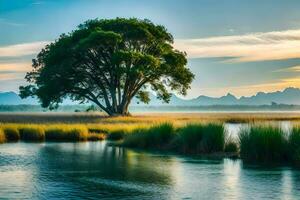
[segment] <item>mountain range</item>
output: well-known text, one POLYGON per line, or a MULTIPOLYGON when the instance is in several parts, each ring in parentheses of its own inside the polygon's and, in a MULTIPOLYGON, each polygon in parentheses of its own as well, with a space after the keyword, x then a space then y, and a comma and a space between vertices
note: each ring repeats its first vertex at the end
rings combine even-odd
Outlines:
MULTIPOLYGON (((173 94, 169 104, 163 103, 157 99, 155 95, 151 94, 149 106, 160 106, 164 105, 175 106, 200 106, 223 105, 264 105, 279 104, 300 105, 300 89, 291 87, 285 89, 282 91, 271 92, 267 93, 263 92, 259 92, 255 95, 248 97, 242 97, 238 98, 233 95, 229 93, 227 95, 220 97, 210 97, 202 95, 196 98, 190 99, 183 99, 173 94)), ((24 104, 33 105, 37 105, 38 103, 37 99, 33 98, 22 99, 14 92, 0 92, 0 105, 17 105, 24 104)), ((131 105, 138 106, 146 106, 145 104, 141 103, 136 99, 134 99, 131 105)), ((63 104, 66 105, 73 105, 77 103, 69 100, 65 100, 63 104)))

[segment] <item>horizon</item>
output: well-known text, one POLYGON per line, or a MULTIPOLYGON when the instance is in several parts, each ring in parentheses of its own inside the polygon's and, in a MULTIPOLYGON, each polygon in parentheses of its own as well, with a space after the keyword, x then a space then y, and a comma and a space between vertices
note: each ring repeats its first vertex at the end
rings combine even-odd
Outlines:
POLYGON ((135 17, 141 19, 147 18, 157 24, 162 24, 173 34, 175 41, 174 45, 177 49, 187 52, 188 66, 196 76, 186 98, 190 99, 203 95, 213 97, 220 97, 230 93, 237 97, 246 96, 252 96, 260 92, 270 92, 281 91, 286 88, 291 87, 300 88, 300 14, 298 10, 300 6, 300 2, 292 0, 283 2, 278 0, 266 0, 262 2, 257 0, 251 2, 230 0, 225 3, 212 0, 190 1, 189 3, 179 2, 175 4, 168 0, 163 2, 155 1, 149 2, 132 0, 125 2, 94 1, 88 3, 80 1, 62 1, 56 2, 48 0, 37 1, 33 0, 28 0, 12 2, 7 0, 0 0, 0 25, 1 29, 0 36, 0 91, 13 91, 18 93, 18 86, 25 84, 24 74, 31 69, 31 60, 48 43, 55 40, 60 34, 72 31, 80 24, 87 20, 96 18, 135 17), (257 11, 255 16, 253 10, 257 11))
MULTIPOLYGON (((238 100, 240 100, 242 98, 249 98, 257 96, 260 93, 266 94, 279 93, 283 93, 287 90, 292 89, 292 90, 296 90, 300 91, 300 88, 292 87, 288 87, 286 88, 282 88, 284 89, 268 92, 258 91, 257 93, 247 96, 238 96, 233 94, 229 92, 226 94, 220 96, 216 96, 200 95, 194 97, 188 98, 185 96, 181 96, 175 93, 173 93, 171 94, 176 96, 174 97, 176 97, 183 100, 193 100, 203 96, 203 97, 216 98, 220 98, 228 96, 233 96, 238 100)), ((19 96, 19 94, 17 92, 13 91, 0 91, 0 94, 9 93, 13 93, 19 96)), ((157 96, 153 93, 150 93, 155 96, 157 96)), ((26 97, 25 100, 27 99, 26 97)))

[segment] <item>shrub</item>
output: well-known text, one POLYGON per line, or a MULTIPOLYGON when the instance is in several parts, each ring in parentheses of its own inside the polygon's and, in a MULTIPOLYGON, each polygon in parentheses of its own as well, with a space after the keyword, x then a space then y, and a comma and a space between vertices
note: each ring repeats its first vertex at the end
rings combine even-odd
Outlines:
POLYGON ((131 133, 127 134, 123 142, 124 146, 132 147, 137 148, 166 148, 166 147, 170 142, 173 138, 175 134, 174 133, 174 128, 172 124, 168 123, 164 123, 159 125, 153 126, 147 129, 148 128, 142 128, 134 129, 131 133))
POLYGON ((280 127, 266 126, 253 126, 246 129, 241 130, 239 137, 240 149, 240 155, 243 160, 251 162, 274 163, 287 160, 287 139, 285 134, 280 127))
POLYGON ((43 141, 45 138, 45 133, 43 129, 41 128, 21 128, 20 130, 19 128, 20 135, 22 140, 27 141, 36 142, 43 141))
POLYGON ((14 142, 20 140, 20 134, 18 129, 17 128, 13 128, 7 127, 6 129, 5 127, 3 131, 8 142, 9 140, 9 142, 12 141, 14 142))

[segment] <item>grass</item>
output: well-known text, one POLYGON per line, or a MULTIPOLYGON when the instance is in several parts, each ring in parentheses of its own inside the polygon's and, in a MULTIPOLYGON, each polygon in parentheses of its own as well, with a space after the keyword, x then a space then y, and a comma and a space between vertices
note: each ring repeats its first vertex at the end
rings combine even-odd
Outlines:
POLYGON ((224 128, 222 124, 214 123, 207 124, 189 124, 179 129, 179 130, 174 139, 172 146, 178 151, 184 153, 195 153, 197 154, 208 153, 223 152, 224 148, 225 140, 225 132, 224 128))
POLYGON ((123 143, 124 146, 136 148, 155 148, 162 149, 167 147, 167 146, 175 136, 174 132, 174 128, 173 124, 169 123, 164 123, 158 125, 152 126, 149 128, 139 128, 135 129, 126 135, 126 136, 123 143))
POLYGON ((4 134, 3 130, 0 129, 0 143, 2 143, 6 142, 5 134, 4 134))
POLYGON ((10 127, 6 127, 8 128, 4 128, 3 130, 5 137, 8 142, 16 142, 20 140, 20 134, 18 129, 16 128, 10 127))
POLYGON ((163 123, 158 125, 152 126, 148 128, 138 128, 130 132, 125 136, 123 144, 124 146, 129 147, 149 149, 159 149, 164 150, 173 151, 186 154, 209 154, 219 152, 224 152, 225 142, 225 136, 226 132, 223 125, 219 123, 199 124, 188 124, 182 127, 178 128, 174 127, 174 125, 170 123, 163 123))
POLYGON ((300 167, 300 127, 298 126, 294 127, 293 128, 291 134, 289 136, 288 147, 289 145, 289 157, 292 163, 296 166, 300 167))
POLYGON ((55 141, 69 142, 86 141, 96 141, 105 139, 112 140, 121 140, 124 146, 149 149, 156 149, 172 151, 180 153, 193 154, 238 153, 245 162, 267 163, 271 162, 292 163, 300 167, 300 127, 297 123, 300 119, 300 115, 296 113, 270 113, 266 114, 258 113, 182 113, 145 114, 128 117, 108 117, 96 114, 64 114, 52 113, 50 114, 0 114, 0 143, 7 142, 23 141, 32 142, 55 141), (223 126, 224 122, 236 123, 245 122, 250 124, 248 129, 241 129, 238 142, 228 137, 223 126), (269 120, 273 121, 284 120, 288 120, 293 122, 293 129, 290 135, 288 135, 278 127, 261 123, 269 120))
POLYGON ((45 133, 44 129, 40 128, 21 128, 20 130, 19 128, 20 135, 22 140, 24 141, 33 142, 37 142, 44 141, 45 139, 45 133))
POLYGON ((281 128, 274 126, 269 125, 265 126, 259 125, 257 126, 255 125, 248 128, 243 129, 240 133, 239 137, 240 149, 240 156, 243 160, 247 162, 270 163, 284 163, 288 161, 287 152, 288 146, 288 142, 286 134, 281 128))

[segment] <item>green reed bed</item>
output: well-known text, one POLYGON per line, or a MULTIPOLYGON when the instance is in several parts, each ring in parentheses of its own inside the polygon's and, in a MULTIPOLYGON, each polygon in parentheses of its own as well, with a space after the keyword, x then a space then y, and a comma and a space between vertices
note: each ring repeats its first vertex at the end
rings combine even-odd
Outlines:
POLYGON ((288 161, 287 148, 288 150, 288 141, 287 134, 279 127, 268 125, 262 126, 264 125, 254 125, 241 131, 239 136, 240 152, 240 156, 243 160, 247 162, 270 163, 279 163, 288 161))
POLYGON ((289 158, 293 164, 299 167, 300 167, 300 127, 298 126, 295 127, 294 126, 290 135, 289 134, 288 142, 288 146, 289 158))
POLYGON ((164 123, 158 125, 152 126, 149 128, 139 128, 135 129, 128 133, 124 139, 123 145, 128 147, 139 148, 160 148, 158 149, 166 148, 174 137, 175 135, 174 131, 175 131, 173 124, 168 123, 164 123))
POLYGON ((5 134, 4 134, 3 130, 0 129, 0 143, 2 143, 6 142, 5 134))
POLYGON ((8 128, 4 128, 3 130, 5 137, 8 142, 16 142, 20 140, 20 134, 18 129, 16 128, 10 127, 6 127, 8 128))
POLYGON ((21 139, 24 141, 33 142, 40 142, 45 140, 45 132, 43 128, 22 128, 20 129, 19 130, 21 139))
POLYGON ((207 124, 189 124, 179 129, 173 141, 173 148, 180 152, 185 153, 208 153, 223 152, 225 143, 225 135, 226 133, 222 124, 216 124, 211 123, 207 124))
POLYGON ((59 128, 55 128, 53 129, 49 129, 45 131, 46 139, 48 141, 71 141, 69 142, 75 141, 87 141, 88 139, 89 134, 87 129, 85 128, 71 128, 67 129, 59 128))
MULTIPOLYGON (((172 151, 180 153, 189 154, 203 154, 220 153, 224 153, 225 145, 226 132, 223 125, 218 123, 200 124, 189 124, 177 129, 170 123, 166 123, 154 126, 148 128, 139 128, 134 130, 126 135, 124 139, 123 145, 129 147, 139 148, 154 149, 160 149, 172 151)), ((236 153, 237 148, 233 149, 236 153)))

